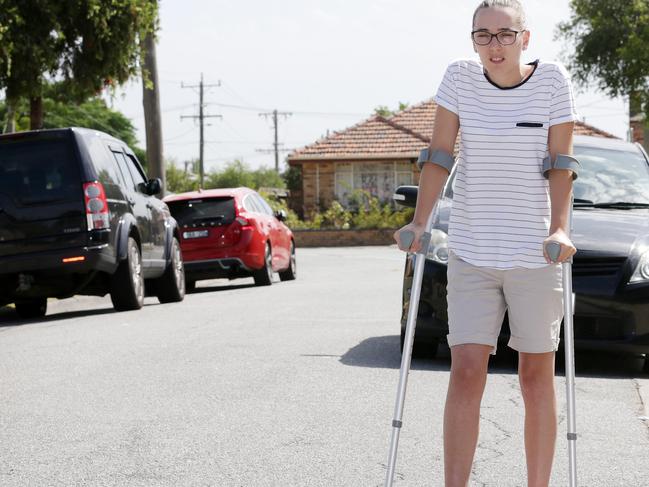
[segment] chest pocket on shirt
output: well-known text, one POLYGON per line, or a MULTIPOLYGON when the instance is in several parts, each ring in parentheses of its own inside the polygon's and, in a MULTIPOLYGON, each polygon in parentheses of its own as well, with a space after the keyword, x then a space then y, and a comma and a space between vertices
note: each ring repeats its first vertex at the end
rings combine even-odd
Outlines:
POLYGON ((545 125, 541 122, 517 122, 516 125, 518 127, 526 127, 537 128, 541 128, 545 125))

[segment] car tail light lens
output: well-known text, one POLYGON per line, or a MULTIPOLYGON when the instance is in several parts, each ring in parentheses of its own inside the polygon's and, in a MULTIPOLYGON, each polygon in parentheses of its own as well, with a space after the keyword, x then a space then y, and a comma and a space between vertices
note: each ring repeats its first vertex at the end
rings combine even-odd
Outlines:
POLYGON ((87 218, 88 230, 105 229, 109 228, 110 224, 110 214, 107 200, 103 186, 100 182, 88 182, 83 185, 86 213, 87 218))
POLYGON ((246 218, 239 216, 234 220, 241 225, 242 227, 249 226, 250 224, 250 222, 246 218))

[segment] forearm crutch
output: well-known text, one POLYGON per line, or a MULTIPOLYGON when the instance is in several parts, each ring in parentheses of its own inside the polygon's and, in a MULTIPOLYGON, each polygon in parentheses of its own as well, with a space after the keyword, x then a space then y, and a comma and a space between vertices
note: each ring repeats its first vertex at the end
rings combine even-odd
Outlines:
MULTIPOLYGON (((385 487, 391 487, 393 483, 400 430, 402 426, 402 418, 407 382, 410 366, 421 289, 421 285, 425 263, 425 259, 431 239, 430 231, 435 213, 434 207, 427 219, 424 233, 421 238, 421 248, 413 257, 415 261, 410 297, 405 337, 402 353, 399 382, 392 424, 392 430, 385 487)), ((414 240, 414 231, 404 231, 399 234, 402 248, 409 248, 414 240)))
MULTIPOLYGON (((564 307, 564 340, 567 410, 567 435, 569 455, 569 487, 577 487, 576 448, 576 442, 577 438, 576 427, 575 384, 574 345, 573 317, 574 309, 572 286, 572 256, 562 264, 563 297, 564 307)), ((556 262, 561 252, 561 245, 557 242, 547 242, 546 251, 551 260, 556 262)), ((568 238, 572 233, 572 217, 574 197, 571 192, 571 198, 568 221, 568 238)))

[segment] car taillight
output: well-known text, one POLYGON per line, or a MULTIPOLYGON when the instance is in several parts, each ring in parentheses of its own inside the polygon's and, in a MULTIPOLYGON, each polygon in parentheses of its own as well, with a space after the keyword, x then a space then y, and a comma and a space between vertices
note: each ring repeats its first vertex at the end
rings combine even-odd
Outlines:
POLYGON ((110 214, 107 200, 103 186, 100 182, 88 182, 83 185, 86 212, 87 220, 88 230, 103 229, 109 228, 110 224, 110 214))
POLYGON ((243 227, 250 225, 250 223, 246 218, 239 216, 234 220, 238 223, 243 227))

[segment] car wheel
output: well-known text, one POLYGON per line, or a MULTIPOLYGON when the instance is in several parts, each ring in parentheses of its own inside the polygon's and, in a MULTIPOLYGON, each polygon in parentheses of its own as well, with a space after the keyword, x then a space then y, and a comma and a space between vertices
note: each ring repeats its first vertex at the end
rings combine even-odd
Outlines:
MULTIPOLYGON (((413 343, 412 354, 412 358, 435 358, 437 354, 439 343, 438 339, 428 339, 424 340, 415 334, 413 343)), ((400 350, 403 355, 403 351, 405 340, 405 327, 401 328, 400 341, 400 350)))
POLYGON ((171 247, 170 260, 163 275, 155 280, 155 289, 158 299, 161 303, 178 302, 183 300, 185 295, 185 276, 181 250, 180 245, 177 239, 173 236, 171 247))
POLYGON ((271 248, 269 243, 267 243, 266 246, 264 261, 264 265, 261 270, 254 271, 253 276, 256 286, 262 286, 271 285, 272 283, 273 272, 272 269, 272 257, 271 248))
POLYGON ((111 286, 111 300, 115 309, 120 311, 140 309, 143 305, 144 297, 144 281, 142 273, 141 254, 137 243, 133 237, 129 237, 127 245, 127 257, 119 265, 117 270, 113 276, 111 286))
POLYGON ((185 292, 187 293, 191 293, 195 292, 196 288, 196 281, 192 280, 187 280, 185 283, 185 292))
POLYGON ((295 250, 295 246, 293 241, 291 241, 290 250, 290 260, 289 267, 283 271, 279 271, 279 276, 281 281, 285 281, 292 280, 296 279, 296 263, 295 250))
POLYGON ((47 310, 47 298, 32 298, 30 299, 24 299, 15 302, 15 308, 18 315, 22 318, 26 319, 44 317, 47 310))

